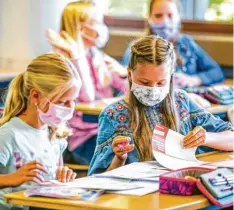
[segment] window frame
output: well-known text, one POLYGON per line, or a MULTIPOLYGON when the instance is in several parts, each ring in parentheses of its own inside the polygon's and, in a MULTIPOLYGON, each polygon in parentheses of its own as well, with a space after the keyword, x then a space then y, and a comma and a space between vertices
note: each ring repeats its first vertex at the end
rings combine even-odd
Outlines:
MULTIPOLYGON (((182 32, 189 32, 206 33, 233 34, 233 24, 229 23, 221 22, 206 21, 186 20, 182 20, 182 32)), ((105 15, 104 17, 104 21, 107 26, 112 27, 124 28, 143 29, 147 26, 147 20, 145 19, 123 18, 105 15)))

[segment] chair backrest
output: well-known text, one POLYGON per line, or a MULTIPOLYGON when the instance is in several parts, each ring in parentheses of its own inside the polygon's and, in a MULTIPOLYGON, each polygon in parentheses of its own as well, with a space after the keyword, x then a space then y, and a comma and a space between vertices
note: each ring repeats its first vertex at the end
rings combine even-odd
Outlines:
POLYGON ((228 114, 228 119, 232 124, 234 127, 234 108, 230 108, 228 111, 227 116, 228 114))

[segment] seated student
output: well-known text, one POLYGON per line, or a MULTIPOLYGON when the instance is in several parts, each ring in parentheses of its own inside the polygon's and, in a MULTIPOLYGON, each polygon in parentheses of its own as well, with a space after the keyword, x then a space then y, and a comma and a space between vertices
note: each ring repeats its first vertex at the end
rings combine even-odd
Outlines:
POLYGON ((11 82, 6 100, 3 116, 0 122, 0 180, 0 209, 10 209, 10 206, 3 202, 3 195, 10 192, 24 189, 32 185, 31 181, 39 183, 45 180, 56 179, 62 182, 67 182, 74 179, 77 175, 73 171, 63 166, 62 154, 67 145, 66 138, 68 134, 64 127, 64 123, 72 117, 75 105, 74 101, 78 95, 81 85, 81 81, 76 70, 70 62, 64 57, 58 54, 51 53, 39 56, 30 63, 25 71, 14 78, 11 82))
MULTIPOLYGON (((96 8, 91 2, 74 2, 67 5, 64 10, 62 18, 61 34, 54 39, 49 32, 48 36, 49 40, 53 46, 55 50, 67 55, 71 58, 73 63, 77 68, 83 82, 80 95, 78 99, 79 102, 90 102, 100 99, 114 97, 114 90, 123 93, 127 86, 127 70, 122 67, 118 62, 108 56, 97 48, 96 43, 105 43, 104 41, 107 36, 102 34, 108 32, 103 25, 96 20, 96 8)), ((93 155, 96 144, 97 127, 97 123, 88 123, 83 121, 81 112, 76 112, 73 117, 69 122, 73 135, 68 140, 68 150, 65 154, 65 161, 68 162, 82 164, 89 164, 93 155)))
MULTIPOLYGON (((149 27, 149 31, 148 34, 158 35, 167 40, 172 41, 175 47, 177 59, 176 62, 177 63, 176 67, 175 82, 178 87, 197 86, 207 86, 224 81, 224 75, 220 67, 199 45, 195 42, 191 36, 185 34, 181 34, 179 31, 181 26, 181 22, 179 0, 151 0, 150 2, 148 23, 149 27)), ((123 65, 127 66, 130 58, 131 51, 129 47, 126 51, 122 61, 123 65)))
POLYGON ((126 164, 139 161, 148 161, 153 159, 152 150, 152 133, 156 124, 161 124, 186 136, 184 139, 183 146, 189 148, 198 146, 197 154, 206 151, 210 148, 228 151, 232 151, 234 135, 233 128, 231 124, 215 117, 192 101, 184 90, 174 90, 173 85, 173 79, 175 58, 175 54, 171 43, 159 37, 148 36, 135 41, 131 47, 131 56, 128 68, 128 77, 130 86, 129 95, 124 99, 110 105, 101 112, 99 119, 99 130, 97 140, 97 144, 94 155, 89 168, 89 175, 113 169, 126 164), (123 147, 119 146, 120 143, 126 145, 123 147))

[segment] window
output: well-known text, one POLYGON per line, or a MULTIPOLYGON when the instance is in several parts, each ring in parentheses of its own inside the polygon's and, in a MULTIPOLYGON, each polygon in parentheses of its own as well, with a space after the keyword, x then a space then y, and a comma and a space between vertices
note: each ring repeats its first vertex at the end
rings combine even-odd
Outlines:
MULTIPOLYGON (((191 20, 212 21, 216 21, 227 22, 232 23, 234 14, 234 0, 181 0, 182 18, 185 20, 191 20)), ((139 19, 147 18, 148 12, 148 7, 150 0, 107 0, 108 5, 107 14, 108 16, 124 18, 139 19)))

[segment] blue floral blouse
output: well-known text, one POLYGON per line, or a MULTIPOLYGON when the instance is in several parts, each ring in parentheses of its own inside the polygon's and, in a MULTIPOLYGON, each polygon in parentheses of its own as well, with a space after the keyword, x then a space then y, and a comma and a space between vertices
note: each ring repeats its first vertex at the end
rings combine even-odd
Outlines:
MULTIPOLYGON (((115 137, 120 135, 125 136, 131 137, 131 143, 134 144, 133 133, 130 127, 129 122, 129 114, 126 102, 122 98, 121 100, 110 105, 102 111, 99 117, 99 132, 98 132, 96 148, 91 162, 88 174, 99 173, 105 171, 111 163, 114 156, 114 153, 112 149, 112 142, 115 137)), ((185 91, 181 90, 175 90, 175 101, 178 112, 180 118, 181 134, 185 135, 195 127, 197 126, 201 126, 209 132, 219 132, 227 130, 234 130, 232 126, 229 122, 225 122, 218 117, 214 116, 199 106, 191 100, 185 91)), ((159 107, 160 106, 156 105, 152 107, 145 107, 145 112, 150 126, 152 131, 156 124, 162 124, 162 115, 159 111, 159 107)), ((139 161, 138 156, 136 149, 129 153, 126 162, 126 164, 139 161)), ((204 146, 200 146, 197 150, 198 155, 200 153, 206 152, 213 149, 204 146)))
MULTIPOLYGON (((182 72, 186 74, 192 75, 196 75, 201 79, 202 83, 202 85, 207 86, 208 86, 212 84, 222 82, 224 79, 224 74, 222 70, 218 64, 197 44, 191 36, 183 34, 181 34, 178 39, 177 42, 177 49, 185 64, 181 65, 177 65, 176 70, 178 72, 182 72)), ((121 64, 125 66, 128 65, 131 53, 130 44, 126 51, 122 60, 121 64)))

